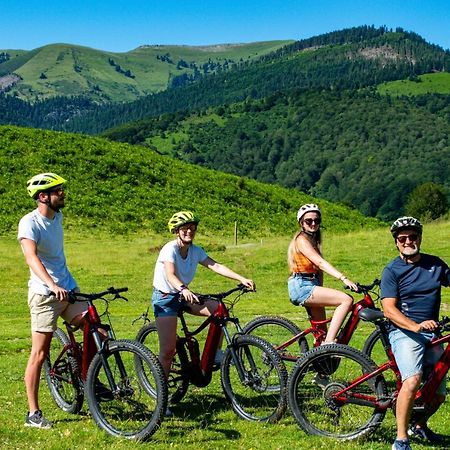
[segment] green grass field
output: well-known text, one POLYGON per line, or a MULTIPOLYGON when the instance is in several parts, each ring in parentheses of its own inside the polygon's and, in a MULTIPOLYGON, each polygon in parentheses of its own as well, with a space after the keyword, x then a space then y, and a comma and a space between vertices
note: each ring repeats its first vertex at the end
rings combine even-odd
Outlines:
MULTIPOLYGON (((44 380, 41 385, 41 407, 54 424, 53 430, 37 430, 24 427, 23 422, 27 408, 23 376, 30 346, 29 315, 26 300, 28 271, 14 236, 0 236, 0 250, 2 254, 1 302, 0 333, 0 449, 94 449, 102 448, 119 449, 156 448, 211 449, 222 448, 245 449, 384 449, 389 448, 395 436, 394 415, 389 411, 382 425, 368 441, 346 443, 308 436, 299 429, 291 415, 287 414, 278 424, 251 423, 238 419, 226 402, 220 386, 219 373, 215 373, 212 384, 204 389, 190 387, 188 394, 180 404, 173 407, 175 417, 165 421, 149 443, 141 444, 115 439, 100 431, 91 419, 86 405, 79 416, 65 414, 56 407, 51 398, 44 380)), ((129 286, 129 302, 114 303, 109 307, 117 336, 121 338, 133 338, 140 325, 131 326, 131 322, 147 308, 152 281, 153 268, 159 246, 163 243, 163 238, 141 234, 124 237, 98 235, 90 237, 76 233, 72 229, 66 232, 66 253, 70 267, 83 291, 91 292, 111 286, 129 286)), ((285 259, 289 236, 246 242, 236 247, 225 240, 226 251, 210 250, 211 257, 256 280, 258 293, 246 295, 234 309, 243 324, 256 315, 275 314, 286 316, 301 326, 305 323, 305 310, 293 307, 288 300, 286 284, 287 270, 285 259)), ((384 265, 397 254, 387 229, 378 230, 335 235, 325 233, 324 252, 327 258, 348 276, 362 283, 368 283, 379 276, 384 265)), ((450 262, 450 221, 438 224, 426 225, 422 251, 440 255, 445 261, 450 262)), ((234 286, 232 282, 200 268, 193 286, 197 291, 218 291, 234 286)), ((445 434, 450 428, 450 408, 447 403, 431 421, 432 429, 445 434)), ((359 347, 371 330, 370 325, 364 325, 358 331, 354 344, 359 347)), ((450 289, 443 289, 442 314, 450 314, 450 289)), ((196 241, 207 248, 212 242, 200 234, 196 241)), ((325 285, 340 288, 340 283, 326 276, 325 285)), ((415 449, 432 447, 415 444, 415 449)))
POLYGON ((436 73, 420 75, 417 81, 404 80, 400 80, 384 83, 378 86, 378 93, 394 96, 400 96, 404 95, 409 96, 429 94, 450 94, 450 73, 446 72, 436 72, 436 73))

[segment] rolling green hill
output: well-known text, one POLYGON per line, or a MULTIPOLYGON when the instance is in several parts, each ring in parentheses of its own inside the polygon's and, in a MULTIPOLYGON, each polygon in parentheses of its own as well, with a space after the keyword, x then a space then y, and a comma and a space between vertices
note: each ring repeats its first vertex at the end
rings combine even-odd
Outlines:
MULTIPOLYGON (((142 147, 110 142, 106 139, 8 126, 1 126, 0 131, 0 199, 4 206, 0 211, 0 234, 13 233, 21 216, 33 208, 35 204, 27 195, 25 186, 28 179, 36 173, 51 171, 61 174, 68 180, 67 193, 66 225, 91 233, 95 230, 117 233, 132 231, 167 233, 166 222, 176 210, 192 209, 200 216, 206 232, 232 236, 236 220, 241 236, 259 236, 292 233, 296 230, 296 212, 301 203, 317 201, 311 197, 298 191, 261 183, 244 178, 222 173, 177 161, 142 147)), ((346 231, 377 227, 380 223, 342 205, 335 205, 326 201, 318 201, 324 212, 324 227, 336 231, 346 231)))
POLYGON ((388 82, 379 85, 377 89, 379 93, 392 96, 400 96, 404 95, 409 96, 415 96, 431 94, 450 94, 450 72, 436 72, 417 76, 410 79, 400 80, 388 82))
POLYGON ((68 44, 52 44, 30 51, 0 50, 0 76, 4 78, 13 74, 21 78, 9 87, 9 94, 28 101, 34 101, 57 96, 83 96, 89 99, 101 102, 114 102, 131 101, 143 96, 164 90, 182 76, 209 74, 228 69, 235 65, 252 60, 292 42, 293 41, 272 41, 244 44, 225 44, 200 47, 184 46, 142 46, 127 53, 114 53, 68 44))
POLYGON ((167 115, 130 124, 106 132, 104 136, 118 141, 144 144, 161 153, 170 155, 184 161, 235 174, 304 191, 328 200, 352 205, 365 214, 389 220, 401 214, 408 195, 417 185, 432 181, 450 189, 448 166, 450 159, 450 96, 438 96, 423 98, 391 98, 371 92, 300 91, 287 94, 280 94, 261 100, 247 101, 195 113, 167 115))

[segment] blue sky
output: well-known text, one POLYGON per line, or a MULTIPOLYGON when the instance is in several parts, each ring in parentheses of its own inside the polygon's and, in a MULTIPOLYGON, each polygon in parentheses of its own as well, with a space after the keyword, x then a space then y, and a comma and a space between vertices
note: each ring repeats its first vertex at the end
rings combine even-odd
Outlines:
POLYGON ((28 50, 52 43, 67 43, 81 45, 109 51, 126 52, 141 45, 168 44, 202 45, 211 44, 248 42, 283 39, 302 39, 327 32, 360 25, 385 25, 390 28, 400 27, 418 33, 429 42, 439 45, 446 49, 450 49, 450 5, 447 0, 308 0, 224 0, 220 1, 208 0, 175 1, 171 0, 126 0, 90 1, 80 0, 69 2, 58 0, 3 0, 0 10, 0 49, 23 49, 28 50))

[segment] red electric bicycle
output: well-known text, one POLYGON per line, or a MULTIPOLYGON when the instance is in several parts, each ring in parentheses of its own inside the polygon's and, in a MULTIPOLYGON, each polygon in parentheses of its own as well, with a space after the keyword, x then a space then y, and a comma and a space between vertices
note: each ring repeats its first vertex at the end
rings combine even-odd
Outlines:
POLYGON ((128 288, 116 289, 112 287, 105 291, 95 294, 71 293, 69 297, 72 302, 85 302, 87 306, 86 323, 83 330, 83 344, 76 341, 74 333, 76 329, 64 321, 67 333, 59 328, 54 332, 49 354, 44 364, 45 377, 51 394, 57 405, 66 412, 75 414, 81 410, 85 394, 93 418, 99 427, 114 436, 145 441, 157 430, 163 418, 167 405, 167 388, 163 370, 156 356, 141 344, 130 340, 116 340, 109 318, 108 305, 111 300, 125 298, 120 294, 128 288), (144 367, 148 378, 154 387, 152 394, 143 388, 136 370, 136 360, 144 367), (104 314, 108 319, 109 324, 103 323, 93 302, 99 299, 105 300, 107 306, 104 314), (108 295, 113 297, 108 300, 108 295))
MULTIPOLYGON (((382 311, 367 310, 361 311, 361 317, 374 323, 378 327, 388 360, 378 366, 363 353, 346 345, 333 344, 313 349, 297 362, 290 376, 288 390, 289 405, 299 426, 307 433, 345 440, 353 439, 370 434, 378 428, 389 408, 395 408, 396 399, 401 385, 401 377, 389 344, 386 323, 382 311), (393 371, 396 381, 395 385, 390 388, 385 379, 385 374, 393 371), (320 384, 316 382, 318 373, 322 380, 320 384)), ((450 334, 442 335, 450 330, 450 318, 444 316, 439 323, 438 338, 431 342, 430 346, 446 344, 445 349, 436 365, 430 369, 417 393, 411 421, 416 422, 435 396, 438 388, 450 368, 450 334)))
MULTIPOLYGON (((188 327, 184 313, 190 306, 180 299, 185 304, 178 314, 181 324, 181 335, 177 336, 176 351, 169 378, 169 402, 173 404, 180 401, 186 393, 190 383, 199 387, 205 387, 210 383, 214 370, 220 369, 215 363, 215 355, 220 346, 222 332, 228 345, 220 366, 221 374, 221 381, 224 392, 233 409, 238 416, 247 420, 256 421, 274 422, 282 416, 287 406, 286 395, 287 372, 280 357, 270 344, 258 337, 243 334, 237 317, 231 317, 233 307, 244 293, 251 292, 245 286, 240 285, 226 292, 206 295, 196 294, 200 301, 215 300, 219 305, 214 314, 206 318, 202 324, 192 331, 188 327), (209 326, 202 354, 196 336, 209 326), (230 322, 234 324, 237 332, 233 334, 226 328, 230 322), (238 292, 237 296, 225 304, 224 299, 234 292, 238 292), (274 393, 269 387, 274 384, 282 387, 274 393)), ((148 323, 139 330, 136 340, 151 349, 155 354, 159 353, 158 334, 154 323, 148 323)), ((145 382, 145 370, 139 370, 144 380, 143 384, 151 391, 153 385, 145 382)), ((140 318, 148 321, 148 310, 140 318)))
MULTIPOLYGON (((331 321, 331 318, 319 321, 313 319, 309 316, 311 326, 302 331, 294 322, 285 318, 277 316, 262 316, 251 320, 243 329, 244 333, 258 336, 270 342, 278 352, 284 362, 294 363, 312 348, 320 345, 324 340, 327 332, 327 328, 326 324, 331 321)), ((358 284, 358 292, 363 294, 363 298, 352 305, 352 309, 345 324, 341 329, 337 337, 337 343, 348 344, 356 329, 360 320, 358 312, 368 308, 372 309, 376 308, 375 303, 379 298, 379 293, 373 289, 379 287, 380 281, 376 278, 374 282, 368 285, 362 285, 358 284)), ((370 352, 369 356, 376 353, 380 353, 381 345, 380 335, 377 330, 370 335, 370 345, 366 351, 370 352)))

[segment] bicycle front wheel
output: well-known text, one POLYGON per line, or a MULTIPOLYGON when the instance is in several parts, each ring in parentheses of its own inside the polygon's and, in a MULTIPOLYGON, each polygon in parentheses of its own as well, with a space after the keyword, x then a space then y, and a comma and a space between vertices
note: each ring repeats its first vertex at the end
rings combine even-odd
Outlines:
POLYGON ((290 376, 288 387, 288 395, 289 405, 297 423, 306 433, 345 440, 356 439, 372 432, 381 424, 387 409, 376 405, 387 400, 387 392, 385 380, 382 375, 370 378, 346 391, 360 376, 373 372, 376 368, 375 364, 363 354, 357 350, 345 345, 334 344, 318 347, 312 350, 301 360, 299 360, 290 376))
POLYGON ((234 336, 233 342, 230 347, 226 350, 221 367, 221 380, 223 389, 235 412, 241 418, 252 421, 275 422, 281 418, 287 407, 286 391, 287 381, 287 372, 282 360, 278 354, 269 343, 255 336, 243 335, 234 336), (277 389, 272 388, 277 385, 277 389))
MULTIPOLYGON (((167 379, 169 394, 169 404, 174 404, 180 402, 187 392, 189 385, 189 379, 182 367, 188 365, 188 359, 186 349, 182 346, 177 346, 177 351, 173 359, 168 380, 167 379)), ((157 356, 159 353, 159 339, 155 323, 150 323, 143 326, 139 331, 135 340, 141 343, 157 356)), ((144 386, 150 393, 154 388, 151 382, 151 377, 147 376, 145 368, 141 363, 139 357, 136 361, 137 370, 144 386)))
POLYGON ((43 365, 46 381, 53 399, 60 409, 68 413, 76 414, 81 410, 84 397, 81 382, 79 376, 79 368, 76 358, 70 354, 70 350, 64 350, 64 347, 70 345, 70 340, 62 329, 58 328, 54 331, 49 353, 43 365))
POLYGON ((158 428, 164 416, 167 405, 167 386, 162 368, 157 358, 141 344, 134 341, 124 340, 109 341, 104 351, 96 354, 89 367, 86 384, 86 393, 90 410, 93 418, 99 427, 114 436, 143 441, 147 440, 158 428), (136 358, 141 359, 141 364, 145 369, 147 377, 151 377, 151 382, 155 389, 151 393, 143 387, 136 369, 136 358))

